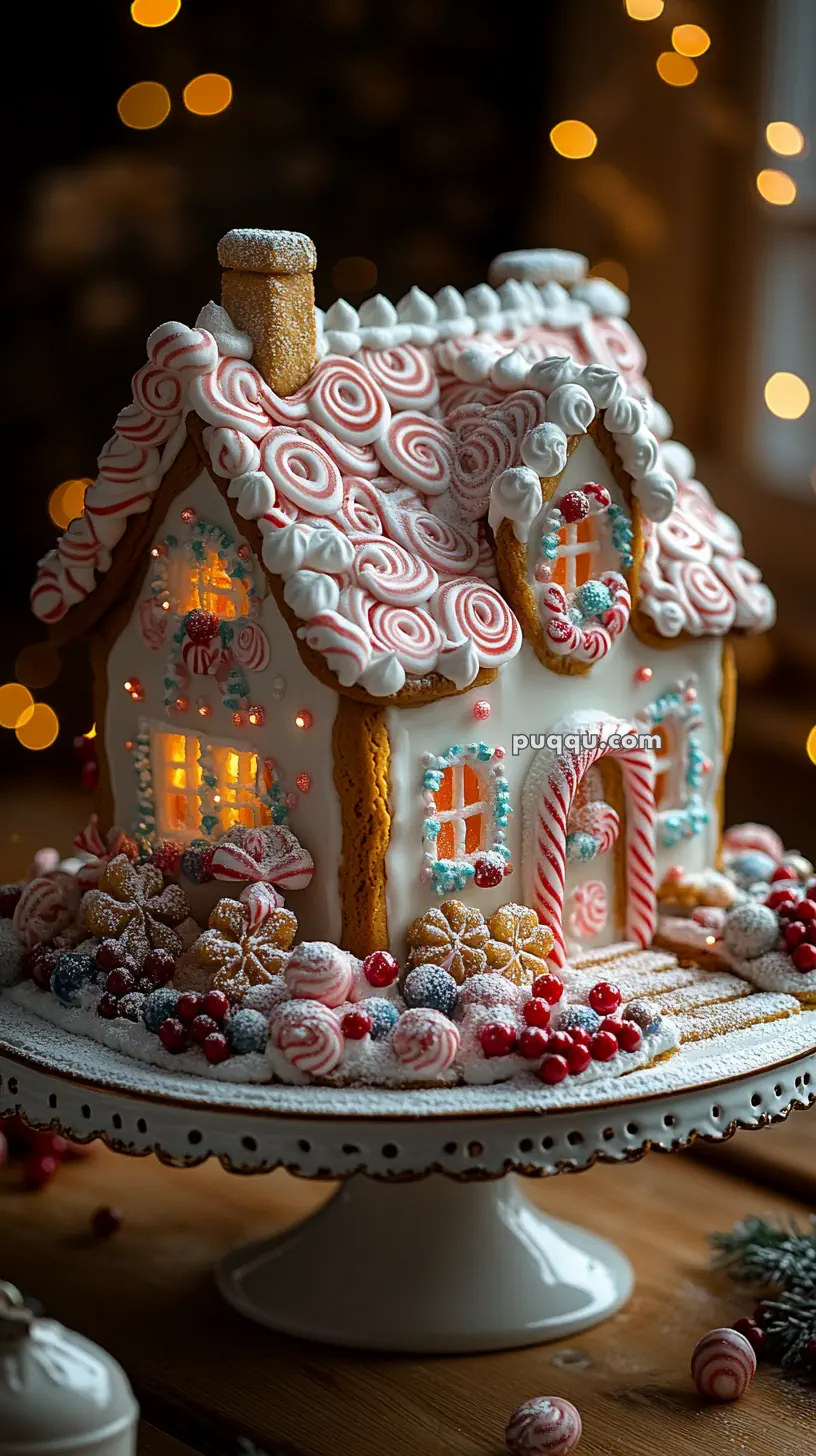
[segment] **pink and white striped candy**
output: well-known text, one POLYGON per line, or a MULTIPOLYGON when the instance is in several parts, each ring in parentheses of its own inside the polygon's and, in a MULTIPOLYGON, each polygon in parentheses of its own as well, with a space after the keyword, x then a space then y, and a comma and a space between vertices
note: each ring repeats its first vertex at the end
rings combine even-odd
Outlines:
POLYGON ((411 408, 421 410, 429 409, 438 401, 439 393, 438 377, 431 364, 428 352, 410 344, 403 344, 386 350, 377 351, 364 348, 360 351, 360 361, 376 381, 390 404, 396 409, 411 408))
POLYGON ((439 588, 431 602, 431 610, 451 643, 472 642, 482 667, 497 667, 511 658, 520 650, 522 639, 521 628, 508 605, 495 589, 481 579, 452 580, 439 588))
POLYGON ((12 920, 13 929, 28 949, 40 942, 48 942, 69 923, 70 913, 59 880, 55 877, 43 876, 31 880, 25 887, 15 908, 12 920))
POLYGON ((138 611, 139 628, 142 639, 151 649, 156 650, 162 646, 166 640, 169 623, 169 612, 163 610, 160 601, 157 597, 151 596, 144 599, 140 604, 138 611))
POLYGON ((413 1008, 402 1013, 397 1022, 391 1037, 391 1046, 394 1056, 401 1065, 414 1074, 429 1078, 440 1075, 452 1065, 461 1042, 458 1028, 442 1013, 430 1008, 413 1008))
POLYGON ((321 446, 292 429, 274 426, 265 436, 260 445, 263 469, 273 482, 278 491, 300 509, 321 516, 336 515, 343 501, 342 477, 333 459, 321 446))
POLYGON ((178 375, 149 362, 140 368, 132 378, 132 387, 134 399, 147 413, 163 418, 180 415, 184 401, 184 384, 178 375))
POLYGON ((144 446, 159 446, 169 438, 176 426, 177 421, 174 415, 162 417, 146 410, 136 401, 120 410, 114 425, 115 433, 122 438, 144 446))
POLYGON ((437 574, 427 562, 413 555, 398 543, 385 538, 372 538, 358 544, 353 569, 356 580, 378 600, 389 604, 411 606, 427 601, 436 590, 439 583, 437 574))
POLYGON ((350 537, 373 537, 383 534, 382 502, 374 485, 367 480, 351 476, 343 479, 343 501, 335 524, 350 537))
POLYGON ((756 1375, 757 1365, 756 1355, 749 1341, 739 1332, 729 1328, 719 1328, 708 1332, 696 1345, 691 1358, 691 1372, 694 1383, 699 1393, 718 1402, 730 1402, 738 1399, 744 1394, 756 1375))
POLYGON ((245 622, 236 628, 231 645, 234 658, 241 665, 253 671, 262 671, 268 664, 271 659, 271 649, 267 636, 261 627, 256 622, 245 622))
POLYGON ((570 898, 566 919, 572 934, 578 939, 591 938, 599 934, 606 927, 608 912, 608 902, 606 889, 602 881, 592 880, 577 885, 570 898))
POLYGON ((220 476, 231 479, 258 470, 260 463, 260 452, 256 443, 240 430, 230 427, 210 427, 203 431, 203 442, 208 452, 213 470, 220 476))
POLYGON ((340 1007, 349 999, 354 979, 354 972, 350 958, 346 952, 329 942, 313 941, 294 946, 284 971, 285 979, 293 997, 317 1001, 330 1008, 340 1007))
POLYGON ((475 534, 468 534, 460 527, 444 520, 423 509, 404 511, 400 513, 400 526, 407 546, 412 549, 436 571, 442 579, 471 574, 479 559, 479 543, 475 534))
POLYGON ((407 673, 420 676, 433 670, 442 647, 442 635, 438 625, 428 612, 419 607, 403 607, 374 602, 371 607, 369 620, 374 646, 379 650, 395 653, 399 662, 407 673))
POLYGON ((582 1421, 577 1408, 568 1401, 558 1397, 539 1396, 526 1401, 512 1414, 504 1436, 511 1456, 565 1456, 577 1446, 582 1434, 582 1421))
POLYGON ((620 833, 620 819, 615 809, 604 800, 598 800, 587 803, 570 817, 570 831, 575 832, 586 832, 599 840, 599 853, 608 852, 616 843, 620 833))
POLYGON ((320 362, 309 379, 305 392, 311 417, 341 439, 357 445, 365 445, 377 441, 387 428, 391 417, 391 410, 387 400, 370 373, 355 360, 332 355, 320 362))
POLYGON ((518 459, 517 444, 513 431, 499 414, 492 411, 483 417, 474 428, 470 423, 460 438, 457 455, 457 468, 451 480, 451 490, 460 512, 465 519, 474 521, 485 515, 493 481, 518 459))
POLYGON ((300 434, 321 446, 332 458, 344 477, 358 477, 372 479, 380 473, 380 464, 371 445, 363 445, 340 439, 328 429, 311 419, 307 419, 298 424, 300 434))
POLYGON ((273 1019, 270 1030, 272 1043, 297 1072, 310 1076, 326 1076, 342 1063, 344 1052, 344 1040, 337 1017, 328 1007, 315 1000, 299 1000, 286 1003, 280 1007, 273 1019))
POLYGON ((147 351, 149 359, 160 368, 178 373, 193 374, 207 373, 215 367, 218 359, 218 349, 214 337, 206 330, 189 327, 176 321, 169 321, 161 325, 150 334, 147 341, 147 351))
POLYGON ((97 462, 100 474, 105 479, 115 483, 129 483, 156 471, 159 461, 159 452, 154 446, 141 444, 113 435, 104 445, 97 462))
POLYGON ((724 834, 722 843, 724 852, 735 854, 743 851, 754 850, 766 853, 777 862, 781 860, 784 850, 783 842, 777 833, 768 826, 751 822, 730 826, 724 834))
POLYGON ((191 641, 187 638, 182 645, 182 659, 189 672, 194 676, 202 676, 211 675, 215 673, 221 661, 223 651, 220 638, 215 638, 212 642, 204 644, 191 641))
POLYGON ((264 882, 256 882, 247 886, 240 895, 240 902, 244 905, 247 918, 247 931, 251 934, 264 924, 272 913, 283 905, 283 896, 272 886, 264 882))
POLYGON ((284 399, 275 394, 252 365, 240 358, 222 357, 214 370, 205 375, 196 376, 189 385, 188 402, 200 417, 214 427, 236 428, 254 441, 260 441, 273 425, 291 425, 306 417, 308 410, 305 401, 296 398, 284 399))
POLYGON ((367 666, 371 656, 371 646, 368 634, 357 624, 349 621, 336 611, 326 610, 312 618, 304 628, 299 629, 298 636, 302 638, 311 649, 325 656, 328 666, 343 686, 350 686, 356 683, 367 666))
POLYGON ((438 495, 447 490, 457 470, 455 437, 447 426, 417 411, 407 410, 394 416, 387 430, 375 443, 376 453, 388 472, 398 479, 428 495, 438 495))

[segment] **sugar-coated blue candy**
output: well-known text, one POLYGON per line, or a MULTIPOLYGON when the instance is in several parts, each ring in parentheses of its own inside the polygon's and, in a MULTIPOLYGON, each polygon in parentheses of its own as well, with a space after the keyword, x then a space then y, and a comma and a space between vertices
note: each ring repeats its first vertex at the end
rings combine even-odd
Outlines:
POLYGON ((81 992, 86 985, 96 980, 98 975, 95 957, 84 953, 69 952, 59 957, 51 976, 51 989, 56 998, 65 1006, 74 1006, 79 1004, 81 992))
POLYGON ((226 1023, 225 1031, 233 1051, 239 1055, 247 1055, 251 1053, 262 1053, 266 1048, 269 1038, 269 1028, 267 1019, 261 1012, 250 1009, 240 1009, 234 1013, 226 1023))
POLYGON ((162 1024, 165 1020, 174 1016, 179 993, 171 988, 164 987, 155 990, 148 994, 142 1009, 142 1020, 148 1031, 157 1035, 162 1024))
POLYGON ((390 1001, 382 997, 372 997, 362 1000, 359 1004, 358 1009, 366 1013, 371 1019, 371 1036, 373 1040, 378 1040, 386 1037, 398 1019, 398 1012, 396 1006, 390 1001))
POLYGON ((733 877, 742 888, 747 888, 751 885, 758 882, 769 882, 776 867, 775 861, 767 854, 758 850, 744 851, 736 856, 730 861, 728 868, 729 875, 733 877))
POLYGON ((573 1028, 582 1028, 592 1036, 599 1030, 602 1020, 601 1016, 591 1007, 582 1005, 574 1005, 566 1007, 559 1017, 558 1029, 569 1030, 573 1028))
POLYGON ((447 1016, 452 1017, 456 1006, 457 998, 457 984, 454 978, 440 966, 429 963, 412 970, 406 978, 403 990, 404 999, 408 1008, 429 1008, 437 1010, 447 1016))

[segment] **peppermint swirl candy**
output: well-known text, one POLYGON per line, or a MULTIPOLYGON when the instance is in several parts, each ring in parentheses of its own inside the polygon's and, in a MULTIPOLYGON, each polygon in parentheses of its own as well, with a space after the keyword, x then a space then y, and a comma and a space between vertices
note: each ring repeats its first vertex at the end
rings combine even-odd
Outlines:
POLYGON ((373 603, 369 619, 374 648, 394 653, 399 663, 407 673, 420 677, 433 670, 442 647, 442 636, 438 625, 428 612, 418 607, 407 607, 373 603))
POLYGON ((406 544, 434 568, 441 578, 466 575, 472 571, 479 559, 479 545, 478 540, 457 526, 438 517, 423 509, 411 511, 407 510, 401 513, 400 520, 406 544))
POLYGON ((414 408, 420 410, 429 409, 438 402, 439 394, 438 378, 431 364, 428 353, 408 343, 380 351, 362 348, 359 356, 361 362, 374 378, 390 404, 396 409, 414 408))
POLYGON ((511 1456, 566 1456, 578 1443, 582 1434, 582 1422, 578 1410, 569 1402, 560 1397, 533 1397, 525 1402, 514 1412, 506 1429, 505 1438, 511 1456))
POLYGON ((97 461, 100 474, 103 478, 115 484, 132 482, 144 476, 152 474, 157 470, 159 463, 159 452, 154 446, 145 446, 113 435, 103 447, 97 461))
POLYGON ((603 854, 613 848, 620 834, 620 819, 613 807, 604 800, 596 800, 588 803, 570 816, 570 832, 581 832, 590 835, 598 840, 598 851, 603 854))
POLYGON ((282 399, 270 389, 256 369, 242 358, 222 357, 212 373, 194 378, 189 387, 189 404, 205 422, 215 427, 236 428, 255 441, 261 441, 273 424, 291 425, 306 417, 307 404, 296 397, 282 399))
POLYGON ((573 654, 577 661, 593 663, 600 660, 607 655, 611 647, 611 636, 602 626, 592 625, 580 632, 580 641, 573 654))
POLYGON ((357 682, 368 665, 371 655, 369 636, 362 628, 333 609, 318 614, 297 634, 311 649, 320 653, 326 658, 327 664, 343 686, 350 686, 357 682))
POLYGON ((689 561, 682 563, 671 563, 671 579, 684 593, 689 609, 688 629, 696 635, 720 635, 729 631, 734 621, 736 606, 734 598, 710 566, 702 562, 689 561))
POLYGON ((203 432, 202 438, 213 468, 218 475, 230 479, 258 471, 261 457, 257 444, 241 431, 232 427, 216 427, 208 426, 203 432))
POLYGON ((488 584, 480 580, 469 579, 464 581, 451 581, 440 587, 431 604, 431 609, 451 644, 469 642, 473 644, 480 664, 484 667, 497 667, 512 658, 521 648, 522 636, 520 626, 504 599, 488 584))
POLYGON ((166 418, 180 415, 184 400, 184 384, 178 375, 148 362, 137 371, 132 380, 132 388, 134 400, 144 411, 157 417, 166 418))
POLYGON ((301 509, 323 516, 333 515, 340 509, 343 497, 342 479, 336 464, 322 447, 304 438, 296 431, 280 426, 269 431, 260 444, 263 468, 279 492, 301 509))
POLYGON ((460 439, 457 471, 451 481, 451 490, 461 514, 466 520, 473 521, 483 516, 488 506, 492 484, 497 477, 512 465, 516 454, 516 441, 512 431, 501 418, 484 416, 476 426, 467 426, 460 439))
POLYGON ((729 1328, 719 1328, 709 1332, 696 1345, 691 1358, 691 1374, 697 1390, 708 1398, 722 1402, 729 1402, 740 1398, 755 1378, 757 1366, 756 1355, 749 1341, 741 1333, 729 1328))
POLYGON ((380 511, 380 502, 376 488, 366 480, 351 477, 343 479, 343 500, 337 518, 337 524, 350 538, 375 536, 383 534, 383 521, 380 511))
POLYGON ((727 557, 738 558, 742 553, 742 544, 740 532, 734 521, 716 507, 707 490, 699 482, 689 481, 678 487, 676 513, 695 525, 710 543, 714 551, 727 557))
POLYGON ((608 906, 606 889, 602 881, 586 881, 576 887, 570 899, 568 918, 571 931, 578 938, 591 938, 599 934, 607 924, 608 906))
POLYGON ((458 1027, 440 1012, 429 1008, 416 1008, 406 1011, 399 1017, 391 1038, 391 1048, 396 1059, 402 1067, 414 1075, 428 1078, 440 1075, 452 1065, 458 1051, 460 1040, 458 1027))
POLYGON ((330 1009, 317 1000, 300 1000, 285 1003, 279 1008, 271 1023, 271 1038, 273 1045, 299 1073, 309 1076, 325 1076, 335 1070, 342 1062, 344 1051, 344 1041, 337 1018, 330 1009))
POLYGON ((340 439, 329 430, 309 418, 299 425, 299 432, 319 445, 331 456, 343 476, 355 476, 372 479, 380 473, 380 464, 372 446, 353 443, 349 441, 340 439))
POLYGON ((375 538, 359 544, 353 567, 356 580, 380 601, 397 605, 416 605, 429 599, 437 589, 439 582, 437 574, 427 562, 412 555, 401 545, 385 538, 375 538))
POLYGON ((115 433, 124 439, 145 447, 161 445, 170 437, 177 424, 176 415, 159 416, 147 410, 140 403, 134 402, 120 410, 114 425, 115 433))
POLYGON ((30 948, 39 942, 49 942, 70 920, 70 912, 57 879, 47 876, 40 876, 32 880, 25 886, 14 911, 12 920, 13 928, 26 947, 30 948))
POLYGON ((339 1007, 348 1000, 354 978, 354 973, 348 954, 329 942, 303 942, 292 950, 283 973, 293 997, 316 1001, 329 1008, 339 1007))
POLYGON ((149 508, 159 477, 153 475, 140 477, 132 482, 115 483, 102 477, 88 491, 85 498, 85 513, 81 519, 84 524, 87 538, 79 532, 79 522, 73 522, 61 540, 58 548, 61 556, 67 560, 69 555, 75 560, 75 551, 82 541, 83 559, 87 559, 84 548, 87 539, 109 548, 113 547, 121 538, 124 533, 127 519, 130 515, 144 512, 149 508))
POLYGON ((394 416, 386 432, 375 444, 376 453, 387 470, 398 479, 428 495, 439 495, 449 488, 456 472, 455 438, 445 425, 418 412, 404 411, 394 416))
POLYGON ((759 569, 744 558, 734 560, 717 556, 711 565, 725 583, 735 600, 735 626, 755 632, 766 630, 773 625, 776 614, 775 600, 770 590, 762 581, 759 569))
POLYGON ((378 440, 385 432, 391 417, 390 405, 369 372, 353 359, 330 356, 318 364, 307 385, 309 411, 312 418, 343 440, 360 445, 369 444, 378 440))
POLYGON ((495 408, 518 442, 528 433, 546 419, 546 401, 540 393, 531 389, 520 389, 515 391, 505 400, 495 408))
POLYGON ((170 321, 161 325, 150 334, 147 341, 147 351, 150 361, 160 368, 178 373, 199 374, 211 371, 216 365, 218 358, 218 349, 215 337, 205 329, 190 328, 176 321, 170 321))
POLYGON ((606 363, 630 380, 638 380, 642 377, 646 363, 645 351, 638 337, 624 319, 610 316, 602 317, 597 316, 579 324, 579 334, 585 343, 591 357, 601 363, 606 363))
POLYGON ((232 652, 236 662, 252 671, 262 671, 271 661, 271 650, 267 635, 256 622, 245 622, 236 627, 231 644, 232 652))
POLYGON ((710 547, 694 523, 680 511, 675 511, 668 520, 660 525, 658 532, 661 554, 677 560, 696 560, 708 563, 712 557, 710 547))

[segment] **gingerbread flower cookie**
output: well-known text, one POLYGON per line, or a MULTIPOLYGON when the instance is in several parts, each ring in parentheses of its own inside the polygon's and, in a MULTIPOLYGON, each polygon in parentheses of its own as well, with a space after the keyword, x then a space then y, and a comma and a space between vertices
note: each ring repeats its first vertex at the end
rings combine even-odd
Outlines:
POLYGON ((266 887, 254 886, 238 900, 223 898, 217 903, 209 918, 209 928, 197 940, 194 948, 199 964, 211 973, 213 986, 225 991, 239 999, 253 986, 268 982, 285 967, 297 928, 297 921, 294 913, 276 905, 273 896, 260 894, 266 887))
POLYGON ((152 864, 134 866, 126 854, 120 854, 110 861, 100 878, 97 889, 89 890, 83 897, 80 909, 80 924, 92 934, 119 941, 125 951, 140 965, 152 949, 168 950, 176 959, 185 947, 185 936, 178 931, 191 917, 190 907, 182 890, 175 884, 166 884, 162 871, 152 864))
POLYGON ((529 985, 539 976, 547 973, 547 958, 554 947, 554 935, 548 927, 541 924, 535 911, 523 905, 508 903, 496 910, 487 923, 490 939, 486 947, 486 958, 489 969, 499 973, 518 986, 529 985))
POLYGON ((426 912, 413 923, 406 936, 409 950, 408 966, 412 968, 427 964, 439 965, 460 984, 468 978, 484 971, 487 965, 485 951, 489 938, 489 932, 481 912, 456 900, 448 900, 426 912))

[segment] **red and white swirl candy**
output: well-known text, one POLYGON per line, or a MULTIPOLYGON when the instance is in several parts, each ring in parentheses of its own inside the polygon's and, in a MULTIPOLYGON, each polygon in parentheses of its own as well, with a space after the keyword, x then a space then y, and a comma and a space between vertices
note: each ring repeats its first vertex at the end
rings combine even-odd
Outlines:
POLYGON ((457 468, 451 480, 451 492, 464 519, 474 521, 483 516, 488 506, 492 484, 517 458, 517 442, 513 432, 501 417, 492 412, 474 426, 469 424, 459 438, 457 468))
POLYGON ((148 413, 161 418, 180 415, 184 401, 184 383, 178 374, 162 368, 149 361, 140 368, 132 378, 132 389, 135 402, 148 413))
POLYGON ((174 414, 166 416, 159 416, 143 408, 141 404, 134 402, 120 410, 114 425, 115 433, 122 438, 144 446, 160 446, 169 438, 176 426, 178 417, 174 414))
POLYGON ((371 656, 371 647, 368 633, 336 611, 327 610, 313 617, 304 628, 299 629, 298 635, 311 649, 320 653, 325 657, 329 667, 343 686, 351 686, 357 682, 367 666, 371 656))
POLYGON ((406 343, 389 349, 378 351, 362 348, 359 355, 360 361, 377 382, 390 404, 396 409, 412 408, 422 410, 428 409, 437 403, 439 396, 439 384, 436 372, 432 367, 428 352, 406 343))
POLYGON ((751 822, 747 822, 729 827, 724 834, 722 844, 723 851, 731 855, 751 850, 761 851, 767 854, 778 864, 784 853, 784 845, 778 834, 768 826, 751 822))
POLYGON ((361 446, 377 441, 387 428, 391 415, 390 405, 367 369, 353 359, 330 355, 318 364, 306 387, 309 412, 312 418, 342 439, 361 446))
POLYGON ((691 1358, 691 1374, 697 1390, 708 1398, 721 1402, 730 1402, 738 1399, 744 1394, 756 1375, 757 1363, 754 1349, 745 1336, 730 1328, 719 1328, 709 1332, 696 1345, 691 1358))
POLYGON ((440 587, 431 601, 431 609, 450 643, 472 642, 482 667, 497 667, 514 656, 521 648, 522 636, 520 626, 504 599, 488 584, 480 580, 453 580, 440 587))
POLYGON ((511 1456, 565 1456, 577 1446, 582 1434, 582 1422, 578 1409, 567 1400, 557 1397, 539 1396, 525 1401, 512 1415, 506 1429, 505 1438, 511 1456))
POLYGON ((306 419, 300 423, 298 427, 301 434, 317 443, 331 456, 343 476, 358 476, 367 479, 372 479, 380 473, 381 466, 372 446, 359 444, 340 439, 328 429, 311 419, 306 419))
POLYGON ((457 469, 455 437, 444 424, 416 411, 404 411, 394 416, 387 430, 375 443, 375 450, 385 469, 398 479, 428 495, 439 495, 449 488, 457 469))
POLYGON ((305 1076, 327 1076, 342 1063, 344 1052, 344 1040, 337 1017, 328 1007, 315 1000, 298 1000, 283 1004, 276 1013, 270 1027, 272 1045, 280 1052, 293 1069, 305 1076))
POLYGON ((160 368, 178 373, 191 374, 204 374, 215 368, 218 358, 218 349, 214 336, 205 329, 191 328, 176 321, 170 321, 161 325, 150 334, 147 341, 147 351, 149 359, 160 368))
POLYGON ((30 881, 23 890, 12 917, 12 927, 27 949, 40 942, 48 942, 69 923, 70 912, 58 877, 42 876, 30 881))
POLYGON ((169 623, 169 612, 164 610, 158 597, 151 596, 144 599, 140 604, 138 611, 138 616, 140 635, 147 646, 154 650, 160 648, 166 640, 169 623))
POLYGON ((373 538, 358 544, 353 569, 355 579, 375 597, 382 602, 397 605, 416 605, 429 599, 438 587, 438 575, 426 561, 410 553, 399 544, 385 538, 373 538))
POLYGON ((598 800, 585 804, 570 816, 570 831, 575 832, 585 832, 598 840, 598 853, 605 853, 613 848, 619 837, 621 825, 619 816, 613 807, 604 800, 598 800))
POLYGON ((327 1007, 336 1008, 342 1005, 349 999, 354 979, 354 970, 349 954, 329 942, 313 941, 296 945, 290 954, 284 973, 287 984, 294 998, 318 1001, 327 1007))
POLYGON ((153 446, 147 446, 113 435, 104 445, 97 462, 101 477, 116 484, 123 483, 131 483, 141 477, 153 474, 159 466, 159 451, 153 446))
POLYGON ((260 452, 256 443, 240 430, 230 427, 210 427, 203 431, 203 442, 208 452, 213 470, 222 477, 232 479, 258 470, 260 465, 260 452))
POLYGON ((339 509, 343 499, 342 478, 336 464, 322 447, 291 429, 276 426, 262 440, 260 445, 263 469, 273 482, 277 491, 295 504, 298 508, 320 516, 334 515, 339 509))
POLYGON ((231 644, 233 657, 241 665, 253 671, 260 672, 267 666, 271 658, 271 648, 266 634, 258 624, 250 621, 236 626, 231 644))
POLYGON ((188 402, 200 417, 214 427, 236 428, 255 441, 260 441, 273 425, 292 425, 307 416, 306 402, 297 398, 283 399, 270 389, 256 369, 242 358, 220 358, 216 368, 206 375, 194 377, 189 387, 188 402))
POLYGON ((186 637, 182 645, 182 658, 185 666, 190 674, 194 676, 203 676, 214 675, 221 664, 223 653, 221 638, 217 637, 208 643, 195 642, 186 637))
POLYGON ((375 536, 383 534, 383 521, 380 511, 380 500, 375 486, 367 480, 353 477, 348 477, 343 479, 343 501, 335 522, 350 538, 375 536))
POLYGON ((391 1048, 396 1059, 404 1069, 415 1075, 428 1078, 439 1076, 451 1066, 456 1056, 460 1041, 459 1029, 441 1012, 428 1008, 415 1008, 402 1012, 391 1035, 391 1048))
POLYGON ((479 543, 475 534, 467 534, 463 529, 420 508, 412 511, 406 510, 401 513, 400 522, 406 546, 415 551, 436 570, 441 579, 471 574, 479 559, 479 543))
POLYGON ((606 927, 608 912, 608 900, 605 886, 602 881, 594 880, 585 882, 577 886, 571 895, 567 917, 572 934, 578 938, 590 938, 599 934, 606 927))
POLYGON ((405 607, 373 602, 370 610, 369 621, 374 647, 378 650, 395 653, 399 662, 408 674, 420 676, 433 670, 443 644, 442 634, 437 623, 428 612, 419 607, 405 607))
POLYGON ((732 627, 736 611, 735 600, 724 584, 717 576, 711 566, 701 561, 668 561, 664 566, 666 576, 678 591, 686 609, 687 617, 686 629, 695 635, 722 635, 732 627))

